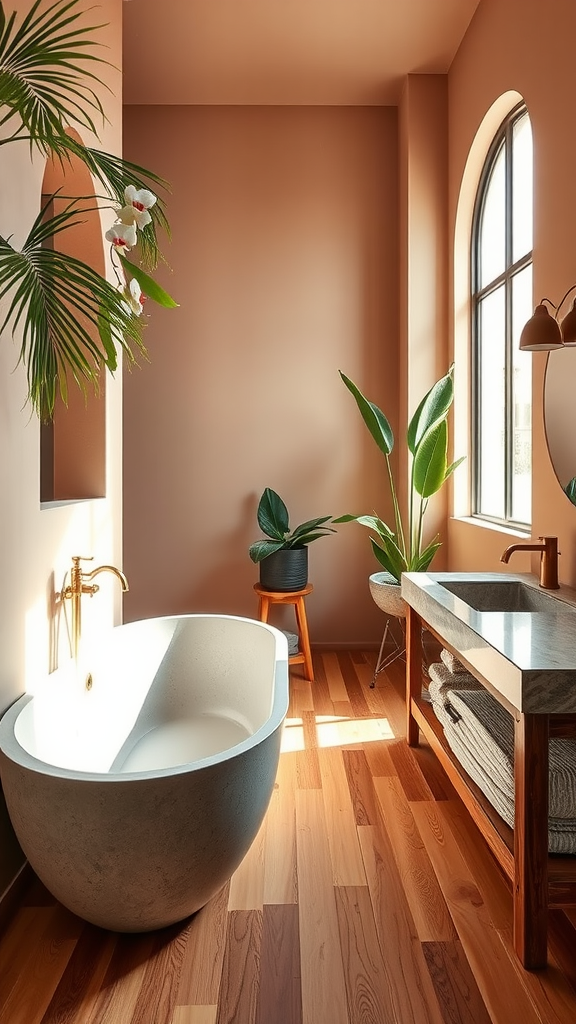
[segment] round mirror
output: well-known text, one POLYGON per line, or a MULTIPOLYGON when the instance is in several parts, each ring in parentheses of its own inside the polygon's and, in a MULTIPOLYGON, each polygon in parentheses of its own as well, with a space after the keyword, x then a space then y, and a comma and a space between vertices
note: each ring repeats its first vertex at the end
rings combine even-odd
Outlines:
POLYGON ((563 350, 551 351, 548 356, 545 378, 544 397, 544 415, 547 443, 550 456, 558 481, 570 500, 576 505, 576 347, 568 347, 563 350))

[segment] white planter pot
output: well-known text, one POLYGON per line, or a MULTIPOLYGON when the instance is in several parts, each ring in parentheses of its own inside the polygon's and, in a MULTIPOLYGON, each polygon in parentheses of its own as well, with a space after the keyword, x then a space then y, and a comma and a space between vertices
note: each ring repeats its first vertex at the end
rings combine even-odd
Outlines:
POLYGON ((369 585, 371 596, 379 608, 389 615, 392 615, 398 618, 406 618, 406 603, 402 597, 400 584, 387 571, 380 571, 369 576, 369 585))

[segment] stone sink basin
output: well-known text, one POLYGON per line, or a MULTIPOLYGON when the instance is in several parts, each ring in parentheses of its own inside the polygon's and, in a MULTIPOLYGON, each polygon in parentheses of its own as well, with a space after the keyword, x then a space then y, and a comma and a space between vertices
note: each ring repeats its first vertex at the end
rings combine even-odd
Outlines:
POLYGON ((489 688, 501 695, 512 708, 527 713, 576 713, 576 591, 565 586, 551 592, 539 588, 537 578, 531 574, 427 572, 403 574, 401 592, 403 599, 440 640, 489 688))
POLYGON ((482 612, 521 612, 553 614, 559 610, 558 600, 549 592, 517 580, 505 580, 477 581, 469 579, 448 581, 442 583, 446 589, 475 610, 482 612))

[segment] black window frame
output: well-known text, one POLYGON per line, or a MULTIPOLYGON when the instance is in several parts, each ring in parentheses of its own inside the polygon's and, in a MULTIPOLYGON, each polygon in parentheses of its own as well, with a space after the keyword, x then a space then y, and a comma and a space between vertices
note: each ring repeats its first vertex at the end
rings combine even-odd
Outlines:
POLYGON ((516 122, 529 113, 526 104, 520 102, 506 117, 495 134, 485 160, 476 195, 472 222, 471 245, 471 328, 472 350, 471 383, 471 448, 472 460, 471 514, 474 518, 530 533, 532 523, 515 520, 512 515, 513 446, 514 442, 512 358, 513 354, 512 319, 512 290, 514 277, 533 263, 533 248, 512 263, 513 171, 513 133, 516 122), (481 346, 479 316, 481 301, 504 285, 505 307, 505 427, 504 518, 492 516, 480 511, 482 444, 480 415, 481 405, 481 346), (503 148, 505 157, 505 270, 485 285, 480 286, 481 264, 481 231, 483 215, 489 184, 495 163, 503 148))

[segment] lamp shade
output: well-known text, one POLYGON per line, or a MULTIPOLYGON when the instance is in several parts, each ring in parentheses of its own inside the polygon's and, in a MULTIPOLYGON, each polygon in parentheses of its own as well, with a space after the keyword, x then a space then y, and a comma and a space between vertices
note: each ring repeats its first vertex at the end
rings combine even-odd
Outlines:
POLYGON ((519 347, 521 351, 537 351, 552 350, 564 347, 560 328, 555 318, 550 315, 546 306, 542 303, 537 306, 533 315, 523 328, 520 337, 519 347))
POLYGON ((562 321, 560 327, 563 344, 567 346, 576 346, 576 300, 574 300, 571 309, 562 321))

